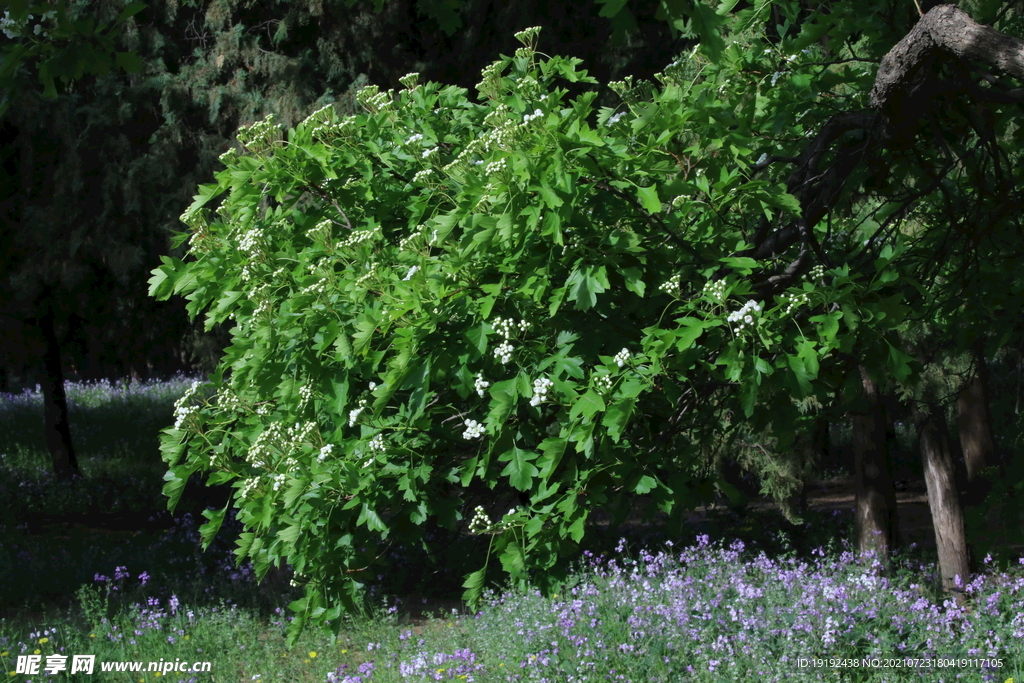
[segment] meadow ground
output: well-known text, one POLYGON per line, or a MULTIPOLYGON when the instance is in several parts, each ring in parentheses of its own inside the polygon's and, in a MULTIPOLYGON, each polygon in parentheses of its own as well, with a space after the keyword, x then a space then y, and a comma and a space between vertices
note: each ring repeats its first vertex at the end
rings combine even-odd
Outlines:
POLYGON ((655 528, 634 526, 614 535, 596 525, 570 580, 552 600, 530 592, 492 593, 478 614, 464 614, 457 599, 471 539, 454 539, 447 555, 434 564, 411 548, 394 548, 383 571, 370 583, 371 605, 365 614, 347 618, 339 638, 308 631, 293 649, 285 648, 286 604, 298 596, 283 568, 257 586, 250 564, 235 565, 232 547, 241 527, 231 518, 207 553, 199 548, 199 513, 224 495, 191 485, 175 515, 169 514, 160 492, 163 470, 157 446, 159 430, 172 422, 173 404, 192 379, 125 385, 68 383, 70 413, 84 479, 71 485, 53 481, 38 426, 43 420, 38 392, 0 396, 0 632, 0 669, 10 681, 125 681, 186 683, 282 680, 291 682, 492 681, 991 681, 1024 680, 1024 566, 998 566, 993 561, 965 587, 967 602, 961 606, 937 593, 933 553, 920 547, 898 557, 895 571, 885 578, 852 556, 848 542, 849 518, 838 505, 813 506, 802 527, 788 526, 774 510, 755 505, 742 514, 727 509, 696 514, 686 538, 668 539, 655 528), (95 673, 18 673, 18 657, 37 655, 42 666, 76 655, 94 655, 95 673), (184 671, 193 662, 209 662, 209 672, 184 671), (140 662, 142 671, 100 669, 140 662), (151 661, 168 671, 145 671, 151 661))

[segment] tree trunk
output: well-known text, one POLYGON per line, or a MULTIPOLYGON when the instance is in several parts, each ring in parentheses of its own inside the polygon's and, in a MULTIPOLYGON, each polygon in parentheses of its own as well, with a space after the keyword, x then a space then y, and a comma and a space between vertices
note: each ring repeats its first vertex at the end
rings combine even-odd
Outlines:
POLYGON ((44 342, 43 363, 44 369, 42 385, 44 404, 44 425, 46 442, 51 458, 55 474, 59 480, 67 480, 80 475, 78 464, 73 445, 68 418, 68 412, 61 361, 60 347, 55 332, 52 305, 48 302, 46 312, 39 320, 39 328, 44 342))
POLYGON ((969 580, 969 558, 965 532, 963 512, 955 483, 954 468, 950 438, 945 418, 941 409, 930 403, 923 407, 914 405, 914 419, 918 434, 920 451, 936 540, 940 572, 944 590, 954 592, 959 602, 965 596, 960 590, 969 580))
POLYGON ((892 552, 898 542, 897 532, 896 499, 886 440, 886 421, 884 407, 879 398, 876 384, 862 366, 860 370, 866 409, 853 415, 853 445, 855 465, 856 493, 855 529, 858 553, 863 554, 873 551, 887 570, 892 552))
POLYGON ((959 438, 965 461, 967 476, 967 494, 964 504, 971 506, 979 504, 987 493, 984 481, 977 475, 990 463, 994 449, 994 442, 987 393, 988 374, 983 350, 976 345, 973 352, 976 371, 971 381, 958 396, 957 402, 959 438))

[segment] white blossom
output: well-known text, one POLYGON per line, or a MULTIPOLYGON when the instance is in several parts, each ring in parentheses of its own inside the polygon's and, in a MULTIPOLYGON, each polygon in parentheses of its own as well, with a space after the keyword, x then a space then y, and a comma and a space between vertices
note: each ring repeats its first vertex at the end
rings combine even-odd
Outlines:
POLYGON ((471 419, 467 419, 463 422, 467 428, 463 435, 464 439, 470 439, 477 438, 486 433, 485 427, 476 421, 471 419))
POLYGON ((552 380, 545 378, 539 378, 533 382, 533 389, 534 395, 531 399, 530 404, 532 406, 537 406, 547 399, 547 395, 548 391, 553 384, 552 380))
POLYGON ((480 397, 484 396, 485 389, 490 386, 490 383, 483 380, 482 373, 478 373, 478 374, 475 380, 474 387, 480 397))
POLYGON ((508 341, 505 341, 495 349, 494 356, 499 359, 502 364, 506 364, 511 360, 511 356, 514 348, 508 341))

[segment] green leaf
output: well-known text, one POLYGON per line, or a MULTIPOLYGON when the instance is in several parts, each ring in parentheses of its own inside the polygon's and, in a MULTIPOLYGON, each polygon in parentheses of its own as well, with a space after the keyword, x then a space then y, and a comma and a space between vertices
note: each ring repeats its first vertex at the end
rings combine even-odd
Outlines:
POLYGON ((533 478, 539 474, 539 470, 530 462, 538 455, 534 452, 514 447, 500 456, 499 460, 508 462, 501 475, 509 478, 510 484, 518 490, 523 491, 531 490, 533 478))
POLYGON ((563 456, 568 442, 563 438, 548 438, 541 442, 540 447, 542 454, 538 459, 537 463, 540 467, 539 476, 545 480, 549 479, 557 468, 563 456))
POLYGON ((385 532, 389 530, 380 517, 368 504, 364 503, 361 507, 360 513, 357 520, 357 524, 365 524, 370 531, 385 532))
POLYGON ((190 475, 195 471, 194 466, 190 463, 185 464, 172 467, 165 473, 163 478, 165 482, 162 491, 163 495, 168 498, 168 510, 173 513, 176 506, 180 499, 190 475))
POLYGON ((486 566, 478 570, 467 575, 461 587, 468 589, 462 594, 462 600, 467 603, 471 610, 475 610, 479 604, 482 596, 485 582, 486 566))
POLYGON ((609 437, 616 443, 618 443, 635 406, 636 398, 629 398, 620 400, 610 406, 602 419, 601 425, 607 428, 609 437))
POLYGON ((623 268, 621 272, 624 278, 626 289, 631 292, 642 298, 645 295, 646 285, 642 278, 643 272, 638 268, 629 267, 631 268, 623 268))
POLYGON ((503 566, 508 573, 514 576, 521 575, 526 572, 527 560, 525 549, 516 541, 511 541, 502 552, 500 556, 500 560, 503 566))
POLYGON ((637 190, 640 201, 644 209, 651 213, 659 213, 662 209, 662 204, 657 193, 657 189, 655 185, 647 187, 638 187, 637 190))
POLYGON ((230 498, 223 508, 219 510, 203 510, 202 515, 209 521, 202 525, 199 529, 202 541, 202 547, 204 551, 208 549, 211 543, 221 527, 227 511, 231 504, 230 498))
POLYGON ((588 390, 585 394, 581 396, 574 402, 569 415, 570 419, 575 419, 580 416, 587 420, 591 419, 597 412, 605 410, 605 403, 601 396, 593 390, 588 390))
POLYGON ((800 397, 809 396, 812 392, 811 380, 817 373, 812 374, 805 364, 804 357, 797 355, 787 354, 787 359, 791 370, 800 390, 800 397))
POLYGON ((644 495, 658 487, 658 480, 648 475, 642 475, 632 491, 639 495, 644 495))
POLYGON ((588 265, 573 271, 565 283, 569 289, 569 300, 575 302, 577 310, 587 311, 595 306, 597 299, 597 294, 603 293, 610 287, 604 266, 592 266, 588 265))

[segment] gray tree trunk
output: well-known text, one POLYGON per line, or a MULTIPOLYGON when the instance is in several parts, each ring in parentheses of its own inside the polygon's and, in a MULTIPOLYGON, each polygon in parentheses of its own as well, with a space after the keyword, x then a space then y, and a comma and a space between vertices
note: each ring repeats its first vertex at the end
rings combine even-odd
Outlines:
POLYGON ((853 413, 853 442, 856 488, 855 532, 858 554, 863 554, 873 551, 886 569, 898 539, 895 489, 891 472, 886 437, 886 421, 884 407, 878 395, 878 388, 864 368, 860 368, 866 409, 853 413))
POLYGON ((950 437, 942 409, 932 404, 914 407, 914 419, 918 434, 920 451, 936 540, 941 578, 944 590, 955 593, 959 602, 963 600, 965 594, 959 591, 970 580, 968 547, 966 540, 963 512, 955 482, 954 465, 950 437))
POLYGON ((62 368, 60 347, 54 327, 54 316, 51 303, 47 303, 46 313, 39 319, 39 328, 44 344, 42 386, 44 405, 44 423, 45 437, 55 474, 59 480, 68 480, 80 475, 70 429, 62 368))
POLYGON ((976 371, 971 381, 958 396, 957 403, 959 439, 965 461, 967 476, 967 496, 964 502, 970 506, 980 504, 986 493, 984 482, 979 476, 980 471, 990 464, 994 448, 994 443, 987 392, 988 376, 983 350, 976 346, 973 350, 976 371))

